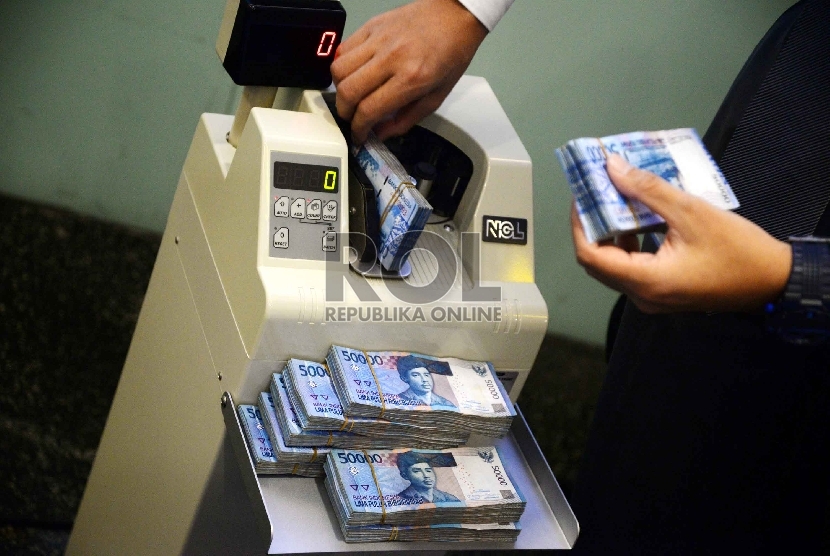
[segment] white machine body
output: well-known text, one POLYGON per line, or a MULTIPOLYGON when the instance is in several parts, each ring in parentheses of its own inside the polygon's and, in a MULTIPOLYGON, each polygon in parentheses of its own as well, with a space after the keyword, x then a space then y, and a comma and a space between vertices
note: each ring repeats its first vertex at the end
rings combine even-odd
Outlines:
POLYGON ((368 350, 399 350, 493 362, 514 402, 534 362, 547 327, 547 307, 534 281, 532 168, 530 158, 485 79, 464 76, 437 112, 420 124, 456 145, 473 161, 473 174, 452 220, 427 228, 410 259, 412 273, 405 284, 398 280, 366 278, 349 270, 347 145, 318 90, 284 95, 281 109, 253 109, 235 150, 226 140, 234 117, 207 113, 201 117, 183 169, 148 291, 68 548, 68 554, 242 553, 261 543, 231 456, 219 401, 225 390, 239 403, 252 403, 290 357, 322 361, 332 343, 368 350), (485 215, 527 220, 526 244, 479 241, 485 215), (316 190, 287 187, 276 174, 287 169, 323 182, 316 190))
POLYGON ((267 386, 270 374, 292 357, 321 361, 332 343, 370 350, 402 350, 493 362, 515 401, 533 363, 547 326, 547 307, 534 281, 532 178, 531 160, 485 79, 465 76, 441 108, 421 125, 451 140, 473 160, 474 172, 453 223, 427 227, 410 261, 414 271, 404 286, 399 280, 364 278, 347 269, 348 250, 347 233, 348 188, 339 186, 337 195, 275 189, 274 159, 324 163, 339 167, 339 180, 346 181, 347 147, 319 91, 304 91, 297 111, 254 109, 235 153, 224 140, 232 120, 229 116, 204 114, 184 167, 184 178, 192 194, 229 306, 251 364, 247 369, 219 369, 237 400, 252 400, 267 386), (478 249, 478 257, 465 257, 461 251, 463 233, 482 234, 483 215, 499 215, 527 219, 527 245, 471 241, 463 244, 478 249), (468 301, 476 287, 499 296, 485 301, 468 301), (335 208, 336 220, 322 220, 319 206, 335 208), (339 265, 325 260, 326 250, 337 249, 339 265), (406 288, 416 302, 401 299, 400 287, 406 288), (288 248, 274 248, 274 241, 284 241, 288 248), (417 299, 441 296, 426 304, 417 299), (312 203, 318 208, 310 221, 312 203), (338 284, 334 296, 328 285, 338 284))

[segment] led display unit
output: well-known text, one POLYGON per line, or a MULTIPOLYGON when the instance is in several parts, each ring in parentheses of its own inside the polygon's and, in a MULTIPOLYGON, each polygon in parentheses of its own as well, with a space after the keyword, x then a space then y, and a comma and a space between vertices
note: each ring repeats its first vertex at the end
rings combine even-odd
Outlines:
POLYGON ((338 171, 336 167, 276 161, 274 164, 273 181, 274 188, 281 189, 304 190, 304 191, 337 193, 339 190, 338 171))
POLYGON ((224 54, 217 44, 217 50, 226 70, 236 84, 246 86, 295 87, 309 89, 324 89, 331 84, 330 66, 341 40, 347 14, 338 0, 239 0, 235 13, 226 13, 226 17, 234 15, 233 25, 224 54))

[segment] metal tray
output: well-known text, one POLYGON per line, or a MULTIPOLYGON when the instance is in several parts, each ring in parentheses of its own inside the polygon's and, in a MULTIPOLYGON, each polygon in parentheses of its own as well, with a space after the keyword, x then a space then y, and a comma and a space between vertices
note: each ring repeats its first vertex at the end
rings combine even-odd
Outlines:
POLYGON ((222 409, 226 426, 259 527, 269 554, 304 553, 337 553, 383 551, 428 552, 446 552, 454 550, 521 550, 568 549, 572 547, 579 533, 579 525, 519 408, 509 434, 501 439, 472 438, 469 445, 496 445, 515 482, 528 502, 520 522, 522 530, 515 543, 445 542, 413 542, 345 543, 321 479, 256 474, 232 396, 226 391, 222 398, 222 409), (289 517, 303 516, 300 520, 289 517))

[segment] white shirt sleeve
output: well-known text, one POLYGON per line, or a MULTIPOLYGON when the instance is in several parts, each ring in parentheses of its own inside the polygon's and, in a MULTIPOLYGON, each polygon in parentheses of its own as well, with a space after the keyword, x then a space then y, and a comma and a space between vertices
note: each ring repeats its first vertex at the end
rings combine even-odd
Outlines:
POLYGON ((458 0, 463 5, 491 32, 512 4, 514 0, 458 0))

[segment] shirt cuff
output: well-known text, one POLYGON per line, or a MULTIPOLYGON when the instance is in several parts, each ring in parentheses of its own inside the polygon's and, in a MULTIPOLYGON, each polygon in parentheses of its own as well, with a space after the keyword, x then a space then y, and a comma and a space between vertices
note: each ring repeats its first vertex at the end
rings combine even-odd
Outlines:
POLYGON ((469 11, 491 32, 512 4, 514 0, 457 0, 469 11))

